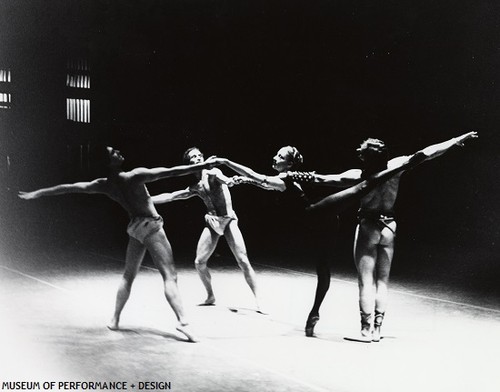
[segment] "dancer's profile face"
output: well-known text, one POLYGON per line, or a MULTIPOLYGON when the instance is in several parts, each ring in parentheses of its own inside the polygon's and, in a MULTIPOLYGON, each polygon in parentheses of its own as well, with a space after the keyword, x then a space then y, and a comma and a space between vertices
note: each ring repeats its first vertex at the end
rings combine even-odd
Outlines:
POLYGON ((188 159, 190 164, 195 164, 204 162, 204 155, 197 149, 192 149, 188 154, 188 159))
POLYGON ((290 147, 282 147, 276 154, 273 158, 273 162, 272 165, 273 169, 279 172, 284 172, 288 170, 292 167, 293 164, 291 160, 292 155, 292 151, 290 147))
POLYGON ((110 166, 118 166, 122 164, 124 160, 124 158, 120 152, 119 150, 115 149, 112 147, 107 147, 107 149, 109 156, 109 160, 110 166))

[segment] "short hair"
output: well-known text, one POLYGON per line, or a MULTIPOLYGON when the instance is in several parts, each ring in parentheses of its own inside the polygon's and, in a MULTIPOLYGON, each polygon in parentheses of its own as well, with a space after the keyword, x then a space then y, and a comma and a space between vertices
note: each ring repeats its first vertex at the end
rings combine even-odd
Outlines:
POLYGON ((292 146, 285 146, 285 148, 289 149, 289 153, 287 154, 287 158, 290 163, 294 166, 300 166, 303 162, 303 157, 297 148, 292 146))
POLYGON ((201 151, 198 147, 194 146, 189 148, 184 152, 183 157, 183 159, 182 160, 184 164, 189 164, 190 162, 189 153, 194 150, 197 150, 201 152, 201 151))
POLYGON ((382 140, 374 138, 368 138, 361 143, 359 148, 356 150, 361 157, 362 155, 364 164, 366 172, 372 173, 383 170, 387 168, 388 156, 388 149, 386 145, 382 140))
POLYGON ((358 151, 362 152, 368 150, 375 152, 378 154, 386 153, 387 152, 387 148, 386 144, 382 140, 374 138, 369 138, 363 141, 358 149, 358 151))

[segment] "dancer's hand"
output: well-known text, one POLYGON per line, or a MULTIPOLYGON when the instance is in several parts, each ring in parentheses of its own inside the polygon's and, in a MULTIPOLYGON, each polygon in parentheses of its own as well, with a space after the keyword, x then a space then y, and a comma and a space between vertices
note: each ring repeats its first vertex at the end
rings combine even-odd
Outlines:
POLYGON ((471 139, 478 138, 478 134, 476 131, 473 131, 469 132, 456 138, 455 139, 455 144, 461 147, 463 147, 466 140, 471 139))
POLYGON ((236 180, 236 176, 234 176, 229 178, 228 178, 225 183, 228 187, 232 187, 238 184, 235 180, 236 180))
POLYGON ((36 199, 37 197, 35 192, 27 192, 19 191, 18 193, 18 197, 24 200, 29 200, 36 199))
POLYGON ((214 155, 206 159, 205 162, 206 163, 208 164, 210 168, 221 165, 223 163, 223 159, 218 157, 214 155))

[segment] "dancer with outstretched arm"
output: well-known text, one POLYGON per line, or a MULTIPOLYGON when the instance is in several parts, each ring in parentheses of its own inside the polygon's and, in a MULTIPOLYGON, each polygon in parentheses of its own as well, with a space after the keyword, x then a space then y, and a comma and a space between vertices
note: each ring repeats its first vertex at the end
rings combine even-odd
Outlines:
MULTIPOLYGON (((263 309, 259 296, 256 275, 248 257, 244 239, 238 224, 238 219, 233 207, 229 186, 232 186, 232 181, 217 168, 210 168, 195 173, 196 182, 185 189, 153 196, 152 199, 155 204, 160 204, 197 197, 202 199, 207 209, 205 217, 205 226, 198 241, 194 265, 207 292, 207 297, 201 305, 209 306, 215 304, 216 300, 212 285, 211 275, 208 266, 208 261, 215 250, 220 238, 225 238, 254 296, 257 313, 267 313, 263 309)), ((204 154, 196 147, 191 147, 185 151, 183 158, 185 164, 198 165, 204 162, 204 154)))
MULTIPOLYGON (((327 197, 309 207, 312 211, 325 208, 339 209, 345 207, 345 203, 350 201, 350 195, 358 192, 361 197, 354 243, 354 260, 358 275, 359 297, 359 306, 361 322, 360 335, 347 339, 365 342, 379 342, 381 338, 381 329, 387 306, 389 276, 394 253, 394 246, 397 225, 394 210, 402 174, 417 164, 439 157, 455 146, 463 146, 464 142, 478 137, 477 132, 469 132, 456 138, 426 147, 412 156, 401 156, 388 160, 388 152, 385 143, 378 139, 370 138, 364 141, 356 151, 362 163, 362 169, 351 169, 341 175, 348 181, 365 180, 354 187, 327 197), (395 170, 394 174, 380 184, 380 180, 395 170)), ((317 184, 336 185, 338 175, 323 175, 313 174, 311 181, 317 184)))
POLYGON ((187 337, 189 341, 195 342, 198 340, 191 330, 185 314, 177 284, 177 277, 172 250, 163 228, 163 220, 156 210, 146 187, 146 183, 153 182, 164 178, 187 175, 219 164, 215 158, 196 165, 185 165, 168 168, 161 167, 153 168, 137 168, 130 171, 125 171, 121 168, 125 159, 119 151, 109 146, 103 152, 109 171, 108 176, 87 182, 79 182, 71 184, 62 184, 29 192, 19 192, 19 197, 26 200, 32 200, 40 197, 60 195, 73 193, 104 194, 121 205, 131 218, 127 228, 129 238, 126 255, 125 269, 118 289, 114 314, 108 326, 112 330, 118 330, 121 313, 129 297, 132 284, 138 272, 146 252, 149 252, 164 281, 164 293, 168 302, 176 315, 178 322, 176 329, 187 337))
MULTIPOLYGON (((261 188, 280 192, 277 202, 279 206, 274 211, 276 224, 286 228, 287 233, 293 230, 301 231, 298 235, 313 248, 308 257, 314 258, 313 262, 316 268, 317 278, 317 287, 313 305, 306 322, 305 332, 307 336, 313 336, 315 320, 319 319, 319 310, 322 302, 330 286, 330 265, 334 255, 333 251, 339 224, 339 218, 335 211, 320 214, 308 213, 305 209, 309 207, 310 202, 303 186, 304 182, 312 181, 312 173, 292 172, 290 170, 297 170, 303 162, 303 157, 297 148, 292 146, 284 146, 278 150, 272 161, 272 167, 278 174, 270 176, 258 173, 248 167, 221 157, 222 163, 241 175, 231 178, 235 184, 250 184, 261 188)), ((352 180, 346 181, 340 175, 337 179, 337 185, 345 187, 352 184, 352 180)))

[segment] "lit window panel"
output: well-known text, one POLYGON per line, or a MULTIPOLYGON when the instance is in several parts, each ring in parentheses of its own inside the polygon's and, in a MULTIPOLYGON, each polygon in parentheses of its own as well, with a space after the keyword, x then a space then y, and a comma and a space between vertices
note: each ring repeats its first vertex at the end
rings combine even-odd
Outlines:
POLYGON ((3 109, 10 109, 11 107, 12 98, 10 93, 0 93, 0 108, 3 109))
POLYGON ((0 82, 7 82, 7 83, 11 82, 11 71, 8 69, 0 69, 0 82))
POLYGON ((67 119, 71 121, 83 123, 90 123, 90 100, 86 99, 67 98, 66 103, 67 115, 67 119))
POLYGON ((73 88, 90 89, 90 68, 87 59, 72 59, 67 61, 67 71, 66 86, 73 88))

